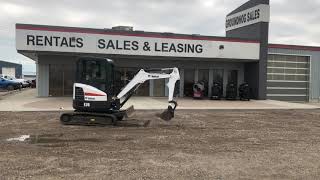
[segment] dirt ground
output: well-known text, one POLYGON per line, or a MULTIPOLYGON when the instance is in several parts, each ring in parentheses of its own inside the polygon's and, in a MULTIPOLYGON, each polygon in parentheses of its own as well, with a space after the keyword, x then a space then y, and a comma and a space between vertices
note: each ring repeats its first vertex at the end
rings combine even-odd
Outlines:
POLYGON ((215 179, 219 180, 228 179, 320 179, 320 110, 258 110, 243 111, 219 110, 185 111, 179 110, 172 121, 164 122, 153 115, 159 111, 138 111, 133 119, 121 122, 118 126, 95 127, 63 126, 58 122, 60 112, 0 112, 0 172, 2 179, 215 179), (15 138, 21 135, 32 135, 25 141, 7 141, 8 138, 15 138), (150 124, 146 125, 147 120, 151 120, 150 124))

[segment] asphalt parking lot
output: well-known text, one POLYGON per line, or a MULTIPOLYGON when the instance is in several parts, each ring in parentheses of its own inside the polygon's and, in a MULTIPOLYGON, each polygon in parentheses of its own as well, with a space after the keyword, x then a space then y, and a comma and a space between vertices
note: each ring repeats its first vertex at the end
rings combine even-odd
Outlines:
POLYGON ((0 170, 2 178, 7 179, 137 179, 238 179, 320 179, 320 110, 178 110, 175 119, 169 122, 164 122, 153 115, 159 111, 145 111, 139 110, 132 119, 121 122, 118 126, 95 127, 67 126, 61 125, 58 120, 61 112, 0 112, 0 145, 1 149, 0 162, 0 170), (31 136, 24 141, 11 140, 22 135, 31 136))

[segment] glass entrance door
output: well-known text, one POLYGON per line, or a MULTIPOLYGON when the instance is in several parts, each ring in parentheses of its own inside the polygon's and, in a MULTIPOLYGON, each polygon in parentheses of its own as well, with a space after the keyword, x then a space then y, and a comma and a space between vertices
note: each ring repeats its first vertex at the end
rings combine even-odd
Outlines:
POLYGON ((235 84, 236 88, 237 87, 238 77, 238 71, 236 70, 229 70, 228 73, 228 84, 231 83, 235 84))
POLYGON ((193 95, 193 87, 195 76, 195 70, 193 69, 185 69, 184 72, 184 97, 192 97, 193 95))

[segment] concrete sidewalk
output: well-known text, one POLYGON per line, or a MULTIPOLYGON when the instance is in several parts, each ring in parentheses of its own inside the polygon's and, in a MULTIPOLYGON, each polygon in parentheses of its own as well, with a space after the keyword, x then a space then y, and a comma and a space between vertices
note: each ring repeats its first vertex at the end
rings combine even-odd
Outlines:
MULTIPOLYGON (((36 89, 29 89, 19 93, 11 95, 4 97, 0 100, 0 111, 58 111, 73 110, 72 105, 72 97, 60 97, 36 98, 36 89)), ((315 109, 320 108, 320 106, 300 103, 291 103, 279 101, 269 100, 262 100, 240 101, 227 101, 223 100, 219 101, 207 100, 195 100, 191 98, 177 98, 178 105, 178 109, 315 109)), ((132 97, 126 104, 124 108, 134 105, 135 109, 165 109, 167 106, 167 98, 163 97, 132 97)))

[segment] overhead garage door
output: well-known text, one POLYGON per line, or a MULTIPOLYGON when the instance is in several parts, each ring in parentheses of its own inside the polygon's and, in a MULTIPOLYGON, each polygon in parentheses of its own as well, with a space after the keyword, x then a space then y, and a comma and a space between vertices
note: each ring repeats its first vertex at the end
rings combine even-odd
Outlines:
POLYGON ((271 54, 268 56, 267 77, 267 98, 269 99, 287 101, 291 101, 304 102, 309 100, 309 76, 310 72, 309 57, 307 56, 283 55, 271 54))
POLYGON ((2 67, 2 74, 5 75, 13 77, 15 77, 15 68, 9 67, 2 67))

